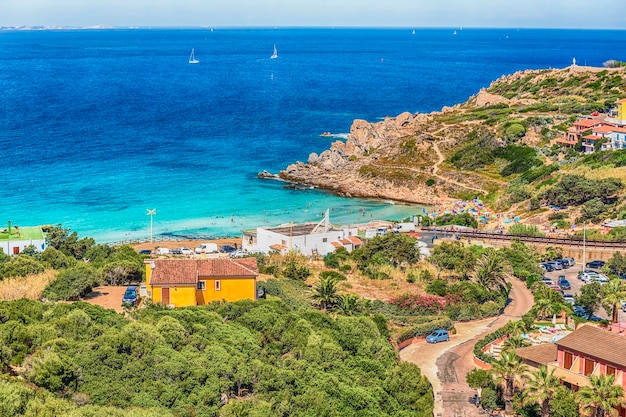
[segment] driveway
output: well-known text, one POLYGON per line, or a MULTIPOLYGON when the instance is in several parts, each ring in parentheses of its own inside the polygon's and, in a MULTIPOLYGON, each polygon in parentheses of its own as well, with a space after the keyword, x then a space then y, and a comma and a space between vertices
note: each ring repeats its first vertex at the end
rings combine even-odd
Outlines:
POLYGON ((452 336, 450 342, 446 343, 430 345, 423 340, 400 351, 400 359, 417 364, 431 383, 435 397, 434 415, 445 417, 463 416, 468 417, 481 417, 476 407, 468 402, 469 397, 474 395, 475 391, 468 386, 465 381, 467 373, 475 367, 473 361, 473 349, 476 342, 488 334, 502 327, 512 320, 517 320, 532 308, 534 300, 532 294, 526 287, 525 283, 516 279, 511 279, 512 289, 510 295, 510 301, 505 309, 504 314, 497 317, 472 322, 456 324, 457 334, 452 336))

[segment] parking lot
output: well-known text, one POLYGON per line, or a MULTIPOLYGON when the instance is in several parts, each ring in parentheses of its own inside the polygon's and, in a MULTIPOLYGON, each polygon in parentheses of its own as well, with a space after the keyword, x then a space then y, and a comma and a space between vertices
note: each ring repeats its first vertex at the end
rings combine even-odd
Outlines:
MULTIPOLYGON (((582 281, 578 279, 578 274, 583 268, 582 262, 576 262, 575 265, 567 269, 559 270, 555 270, 551 272, 544 272, 544 276, 550 278, 557 284, 559 275, 565 275, 566 279, 571 283, 571 290, 563 290, 567 294, 571 294, 575 296, 579 294, 581 287, 585 285, 582 281)), ((610 319, 603 307, 600 307, 594 314, 604 319, 610 319)), ((626 314, 620 310, 618 318, 620 322, 626 321, 626 314)), ((585 268, 586 270, 590 270, 590 268, 585 268)))

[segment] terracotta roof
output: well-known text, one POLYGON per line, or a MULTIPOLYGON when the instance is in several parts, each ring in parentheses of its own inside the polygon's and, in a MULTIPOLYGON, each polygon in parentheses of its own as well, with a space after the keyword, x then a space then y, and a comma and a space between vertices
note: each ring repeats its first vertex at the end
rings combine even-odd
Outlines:
POLYGON ((339 248, 344 246, 340 243, 341 242, 336 241, 331 242, 331 243, 335 248, 339 248))
POLYGON ((218 277, 256 277, 258 274, 258 267, 256 263, 256 258, 240 258, 236 259, 222 258, 216 259, 155 259, 148 262, 154 262, 154 268, 152 271, 150 285, 172 285, 176 284, 185 285, 196 284, 198 276, 205 278, 218 277))
POLYGON ((556 342, 559 349, 563 348, 575 351, 584 355, 605 361, 626 369, 626 354, 626 337, 593 326, 587 325, 580 328, 556 342))
POLYGON ((363 243, 361 239, 355 236, 349 236, 347 239, 351 241, 353 245, 362 245, 363 243))
POLYGON ((352 245, 352 242, 348 239, 341 239, 339 240, 342 245, 352 245))
POLYGON ((544 343, 538 345, 525 347, 517 349, 516 352, 517 355, 526 360, 540 364, 546 365, 557 360, 557 346, 553 343, 544 343))
POLYGON ((603 139, 603 136, 595 135, 587 135, 582 137, 584 138, 582 139, 592 140, 596 140, 603 139))
POLYGON ((616 129, 616 127, 611 125, 601 125, 603 126, 594 127, 593 130, 594 133, 607 133, 614 132, 616 129))
POLYGON ((591 127, 602 123, 601 121, 594 119, 583 119, 576 121, 573 126, 587 127, 591 127))

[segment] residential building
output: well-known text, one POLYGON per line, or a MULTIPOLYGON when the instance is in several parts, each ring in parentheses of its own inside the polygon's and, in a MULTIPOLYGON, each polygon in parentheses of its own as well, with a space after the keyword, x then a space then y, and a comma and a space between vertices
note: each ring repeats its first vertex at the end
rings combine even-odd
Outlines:
MULTIPOLYGON (((545 364, 549 370, 554 369, 554 375, 562 380, 562 384, 576 392, 580 387, 589 386, 589 375, 614 375, 616 384, 626 389, 626 337, 613 332, 590 325, 585 325, 556 342, 517 349, 516 353, 521 357, 528 366, 536 368, 545 364)), ((626 409, 618 407, 619 417, 626 417, 626 409)))
POLYGON ((0 231, 0 251, 9 255, 16 255, 22 252, 27 247, 31 245, 34 246, 36 251, 43 251, 47 246, 44 233, 41 226, 26 227, 12 226, 9 221, 7 228, 0 231))
POLYGON ((298 252, 308 256, 317 255, 323 256, 333 251, 338 247, 342 246, 351 251, 362 245, 362 241, 358 238, 358 229, 354 227, 337 228, 330 223, 328 209, 324 218, 320 223, 308 223, 295 225, 289 224, 276 227, 260 227, 255 230, 243 231, 242 250, 267 252, 274 251, 285 253, 292 251, 298 252))
POLYGON ((173 259, 152 259, 146 261, 146 289, 153 302, 179 307, 202 305, 215 301, 236 301, 246 299, 255 300, 257 292, 256 281, 258 274, 258 268, 255 257, 247 258, 173 259))

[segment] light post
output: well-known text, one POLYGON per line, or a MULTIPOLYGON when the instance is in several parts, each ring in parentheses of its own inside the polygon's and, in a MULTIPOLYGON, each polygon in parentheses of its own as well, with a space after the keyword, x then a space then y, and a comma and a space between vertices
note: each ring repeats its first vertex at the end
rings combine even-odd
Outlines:
POLYGON ((147 215, 150 216, 150 241, 152 244, 153 240, 153 216, 156 215, 156 208, 154 209, 147 209, 147 215))
POLYGON ((583 222, 583 260, 582 269, 584 273, 586 266, 586 222, 587 221, 583 222))

